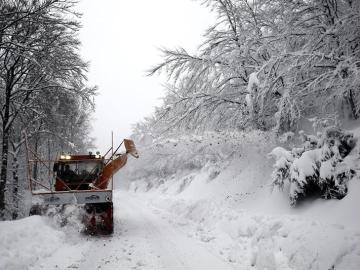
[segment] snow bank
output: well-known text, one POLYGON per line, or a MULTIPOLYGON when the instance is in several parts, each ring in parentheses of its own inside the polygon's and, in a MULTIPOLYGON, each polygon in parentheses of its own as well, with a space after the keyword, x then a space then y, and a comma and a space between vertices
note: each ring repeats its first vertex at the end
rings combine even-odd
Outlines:
POLYGON ((88 242, 82 241, 82 237, 79 233, 80 227, 78 220, 74 217, 77 211, 70 207, 63 213, 61 218, 59 213, 49 211, 49 217, 41 216, 32 216, 22 219, 14 221, 6 221, 0 222, 0 269, 13 270, 26 269, 30 270, 47 269, 59 269, 71 268, 74 263, 82 257, 82 252, 87 249, 88 242), (67 218, 67 225, 60 227, 60 223, 64 222, 64 218, 67 218), (64 268, 59 267, 64 265, 64 268))
POLYGON ((63 245, 66 238, 64 232, 55 229, 48 224, 45 218, 37 216, 33 216, 15 221, 8 221, 0 222, 0 269, 5 269, 9 270, 14 269, 26 269, 35 263, 41 258, 50 256, 62 245, 63 245))
MULTIPOLYGON (((271 191, 271 177, 273 162, 266 157, 277 144, 269 134, 259 133, 256 134, 235 134, 231 137, 215 137, 218 144, 214 142, 211 136, 196 137, 201 147, 192 146, 184 150, 187 140, 183 138, 163 144, 159 149, 170 149, 170 144, 177 144, 167 155, 156 155, 151 147, 146 149, 143 155, 156 156, 152 163, 144 164, 147 173, 131 183, 130 190, 135 191, 134 196, 146 197, 161 215, 170 222, 177 226, 183 227, 189 236, 205 243, 215 252, 239 269, 336 269, 357 270, 360 263, 360 219, 357 208, 360 202, 360 180, 354 179, 349 182, 349 194, 341 200, 314 200, 294 208, 289 205, 288 195, 277 190, 271 191), (192 162, 191 157, 209 157, 209 147, 224 158, 217 158, 185 171, 183 165, 192 162), (153 172, 162 161, 165 165, 168 158, 178 160, 177 164, 171 161, 171 172, 156 176, 153 172), (220 149, 227 149, 227 155, 220 149)), ((277 147, 271 155, 289 158, 289 152, 277 147)), ((309 159, 317 155, 316 151, 309 153, 309 159)), ((134 164, 133 170, 141 170, 142 163, 139 168, 134 164)), ((312 167, 303 165, 311 171, 312 167)))
MULTIPOLYGON (((282 214, 272 215, 249 209, 238 201, 238 205, 234 205, 236 198, 232 197, 222 200, 216 198, 212 200, 193 197, 193 199, 162 195, 154 191, 145 193, 139 192, 133 195, 145 201, 150 201, 157 213, 174 225, 182 228, 189 237, 197 239, 207 245, 209 249, 220 256, 226 261, 234 265, 236 269, 272 269, 276 270, 303 269, 333 269, 356 270, 360 264, 360 234, 359 227, 351 227, 341 224, 349 222, 342 220, 335 223, 316 217, 317 212, 309 213, 298 211, 288 214, 282 214)), ((356 222, 359 226, 359 217, 356 222)))

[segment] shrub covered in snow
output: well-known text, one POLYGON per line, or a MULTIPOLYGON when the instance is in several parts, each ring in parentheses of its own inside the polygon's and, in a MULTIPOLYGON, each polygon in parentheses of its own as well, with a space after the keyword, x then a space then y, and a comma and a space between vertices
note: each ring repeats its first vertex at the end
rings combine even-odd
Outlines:
POLYGON ((273 149, 269 156, 275 158, 274 169, 272 175, 272 185, 276 186, 282 190, 286 189, 289 193, 290 201, 293 206, 300 200, 306 197, 321 197, 325 199, 340 199, 347 195, 347 182, 355 176, 357 170, 356 165, 359 161, 360 157, 359 150, 356 146, 357 138, 351 133, 336 127, 330 127, 325 130, 323 134, 319 133, 317 136, 304 134, 304 132, 299 132, 303 142, 300 148, 294 148, 290 151, 281 147, 277 147, 273 149))

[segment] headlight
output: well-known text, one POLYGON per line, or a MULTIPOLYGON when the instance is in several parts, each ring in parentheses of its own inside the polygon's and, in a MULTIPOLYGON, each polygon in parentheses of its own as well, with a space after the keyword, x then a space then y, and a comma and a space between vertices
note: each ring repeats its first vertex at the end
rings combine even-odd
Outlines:
POLYGON ((66 155, 65 158, 65 159, 70 160, 71 158, 71 156, 70 155, 66 155))
POLYGON ((101 155, 97 154, 96 153, 95 158, 101 158, 101 155))

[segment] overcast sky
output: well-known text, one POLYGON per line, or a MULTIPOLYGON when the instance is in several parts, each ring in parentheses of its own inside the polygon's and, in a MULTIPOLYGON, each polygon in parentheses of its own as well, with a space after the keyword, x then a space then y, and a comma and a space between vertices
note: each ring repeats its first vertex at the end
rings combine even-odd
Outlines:
POLYGON ((99 88, 99 94, 96 98, 96 110, 93 122, 93 135, 96 139, 97 148, 102 152, 108 149, 111 143, 111 131, 114 131, 115 143, 120 143, 123 138, 128 137, 131 133, 131 124, 141 120, 152 113, 154 106, 160 105, 163 94, 163 88, 161 84, 165 82, 162 77, 146 77, 146 71, 162 60, 158 48, 163 47, 171 48, 182 47, 193 52, 203 40, 202 36, 205 31, 214 21, 215 16, 207 7, 200 5, 201 1, 185 0, 144 0, 130 1, 108 0, 83 0, 79 5, 79 9, 83 14, 82 21, 83 27, 80 33, 82 44, 81 52, 85 60, 90 61, 90 69, 89 78, 90 84, 96 84, 99 88))

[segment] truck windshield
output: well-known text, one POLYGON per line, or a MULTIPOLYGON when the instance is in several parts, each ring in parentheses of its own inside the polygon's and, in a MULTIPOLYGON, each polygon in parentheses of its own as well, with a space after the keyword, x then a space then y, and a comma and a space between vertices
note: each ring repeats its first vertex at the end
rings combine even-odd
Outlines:
POLYGON ((87 180, 91 181, 98 177, 101 167, 101 162, 99 161, 91 161, 88 160, 84 161, 79 161, 63 162, 58 165, 60 165, 59 167, 58 174, 61 178, 62 179, 66 181, 83 180, 87 180))

